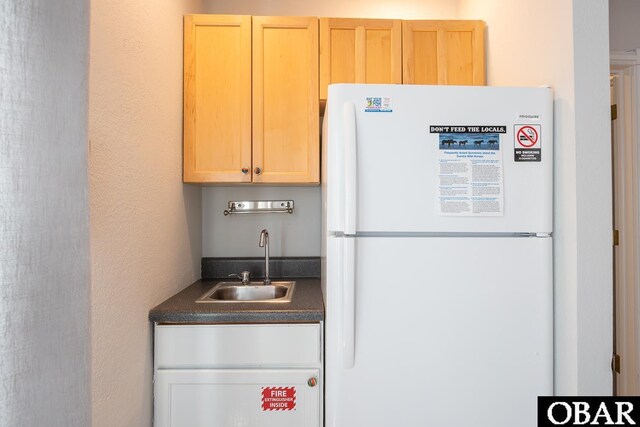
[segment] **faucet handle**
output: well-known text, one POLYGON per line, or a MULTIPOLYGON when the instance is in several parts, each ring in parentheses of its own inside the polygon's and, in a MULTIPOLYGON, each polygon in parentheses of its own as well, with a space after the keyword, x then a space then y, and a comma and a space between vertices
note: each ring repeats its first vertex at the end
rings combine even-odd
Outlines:
POLYGON ((243 284, 244 285, 248 285, 250 282, 250 272, 248 271, 243 271, 239 274, 233 273, 234 274, 229 274, 228 277, 235 277, 241 280, 243 284))

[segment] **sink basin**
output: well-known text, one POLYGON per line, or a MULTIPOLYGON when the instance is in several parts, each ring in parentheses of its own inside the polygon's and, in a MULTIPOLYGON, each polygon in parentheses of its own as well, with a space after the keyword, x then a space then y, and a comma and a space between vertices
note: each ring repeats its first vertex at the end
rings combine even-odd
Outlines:
POLYGON ((293 294, 295 283, 294 281, 272 281, 270 285, 264 285, 263 282, 251 282, 247 285, 243 285, 238 282, 221 282, 216 285, 209 291, 196 301, 197 303, 236 302, 290 302, 293 294))

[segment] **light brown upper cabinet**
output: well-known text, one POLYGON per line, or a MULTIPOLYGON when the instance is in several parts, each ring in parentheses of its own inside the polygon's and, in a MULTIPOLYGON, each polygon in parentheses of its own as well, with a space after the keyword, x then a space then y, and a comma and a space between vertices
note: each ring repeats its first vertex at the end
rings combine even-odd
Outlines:
POLYGON ((199 183, 282 183, 311 184, 319 182, 318 45, 318 18, 229 16, 225 15, 187 15, 184 21, 184 182, 199 183))
POLYGON ((485 85, 484 22, 467 20, 424 20, 420 21, 403 21, 403 83, 408 84, 480 85, 485 85))
POLYGON ((400 20, 329 18, 320 18, 320 98, 326 100, 328 85, 334 83, 402 83, 402 25, 400 20))
POLYGON ((253 182, 266 183, 319 183, 319 109, 318 86, 318 19, 314 17, 253 17, 253 182))
POLYGON ((251 182, 251 16, 201 15, 186 15, 184 22, 184 182, 251 182))

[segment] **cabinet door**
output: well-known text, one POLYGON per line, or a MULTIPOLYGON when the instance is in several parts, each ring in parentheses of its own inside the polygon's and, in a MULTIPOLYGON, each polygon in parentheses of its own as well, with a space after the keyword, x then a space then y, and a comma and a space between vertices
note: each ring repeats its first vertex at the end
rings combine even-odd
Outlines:
POLYGON ((484 36, 484 22, 463 20, 455 21, 403 21, 403 80, 405 84, 481 85, 485 85, 484 36))
POLYGON ((334 83, 365 83, 398 84, 402 83, 401 44, 401 20, 395 20, 329 18, 320 18, 320 98, 326 101, 328 85, 334 83))
POLYGON ((251 182, 251 16, 204 15, 186 15, 184 21, 184 182, 251 182))
POLYGON ((318 73, 318 18, 296 17, 253 17, 253 165, 254 169, 253 182, 264 183, 319 183, 319 124, 318 73))
POLYGON ((255 427, 319 427, 321 419, 321 380, 318 370, 231 370, 157 370, 155 381, 155 427, 225 427, 232 426, 255 427), (313 378, 316 383, 308 383, 313 378))

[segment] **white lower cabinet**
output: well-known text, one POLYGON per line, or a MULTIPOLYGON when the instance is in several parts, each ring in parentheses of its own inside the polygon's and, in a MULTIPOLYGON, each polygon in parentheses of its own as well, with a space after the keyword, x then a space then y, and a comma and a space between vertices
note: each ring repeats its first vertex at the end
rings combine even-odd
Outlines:
POLYGON ((278 324, 271 325, 156 325, 155 336, 154 411, 154 427, 306 427, 322 425, 322 324, 278 324))
POLYGON ((237 427, 243 426, 286 427, 319 426, 320 389, 318 385, 311 387, 308 381, 319 376, 319 370, 163 370, 157 373, 155 402, 158 407, 156 423, 156 427, 210 427, 214 426, 237 427))

